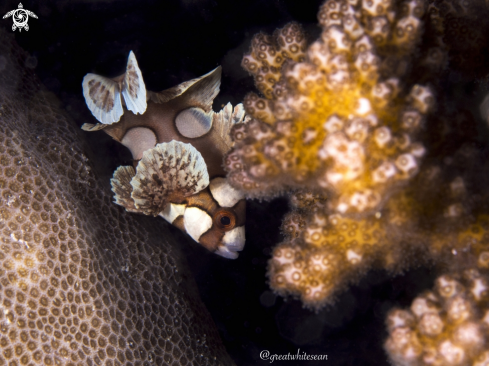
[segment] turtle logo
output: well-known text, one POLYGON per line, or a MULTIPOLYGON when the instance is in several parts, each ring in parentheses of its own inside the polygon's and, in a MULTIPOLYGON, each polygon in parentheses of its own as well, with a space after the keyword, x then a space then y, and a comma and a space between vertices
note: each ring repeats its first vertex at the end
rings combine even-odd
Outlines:
POLYGON ((12 16, 14 24, 13 23, 12 30, 14 31, 18 28, 20 33, 23 27, 27 31, 29 30, 28 21, 29 16, 33 17, 37 19, 38 17, 32 12, 23 8, 23 5, 20 2, 17 9, 10 11, 3 16, 3 19, 12 16))

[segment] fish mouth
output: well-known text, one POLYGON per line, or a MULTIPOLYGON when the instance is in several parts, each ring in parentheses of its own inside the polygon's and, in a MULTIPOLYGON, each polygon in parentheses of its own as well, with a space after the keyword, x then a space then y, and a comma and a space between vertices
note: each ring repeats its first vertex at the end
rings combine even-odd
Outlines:
POLYGON ((236 259, 240 255, 236 252, 243 250, 245 243, 245 231, 244 226, 239 226, 230 231, 226 232, 222 240, 222 244, 218 247, 215 253, 223 257, 230 259, 236 259))

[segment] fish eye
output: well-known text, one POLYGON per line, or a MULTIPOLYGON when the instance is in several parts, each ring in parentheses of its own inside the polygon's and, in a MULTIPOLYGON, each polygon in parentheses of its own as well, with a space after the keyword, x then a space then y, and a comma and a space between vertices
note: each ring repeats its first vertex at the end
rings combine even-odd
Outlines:
POLYGON ((219 210, 214 216, 214 221, 217 227, 225 231, 226 231, 230 230, 234 228, 236 223, 236 219, 235 215, 232 211, 224 210, 219 210))
POLYGON ((222 216, 220 219, 221 224, 225 226, 229 225, 231 221, 231 219, 227 216, 222 216))

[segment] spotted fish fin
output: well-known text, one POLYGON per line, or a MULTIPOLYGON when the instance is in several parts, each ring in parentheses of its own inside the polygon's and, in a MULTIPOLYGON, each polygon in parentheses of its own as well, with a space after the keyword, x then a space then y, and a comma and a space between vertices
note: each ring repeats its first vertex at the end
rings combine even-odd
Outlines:
POLYGON ((109 125, 119 121, 123 113, 123 110, 121 100, 121 93, 119 83, 111 79, 98 75, 89 73, 84 78, 82 83, 83 89, 83 94, 88 107, 96 119, 103 124, 109 125))
POLYGON ((210 112, 214 98, 218 95, 220 88, 222 68, 220 66, 210 72, 200 77, 182 83, 178 85, 160 92, 150 94, 150 98, 153 102, 160 103, 165 103, 177 97, 181 96, 186 99, 188 105, 201 108, 206 112, 210 112))
POLYGON ((133 51, 130 51, 127 63, 126 70, 122 80, 122 93, 127 109, 136 114, 143 114, 146 110, 147 106, 146 93, 146 89, 143 78, 133 51))
POLYGON ((135 169, 131 166, 119 166, 116 170, 111 181, 112 190, 114 194, 115 203, 126 208, 127 211, 132 212, 140 212, 135 206, 134 201, 131 196, 133 188, 130 183, 132 179, 135 175, 135 169))
POLYGON ((234 143, 231 138, 230 132, 233 126, 239 123, 246 123, 252 118, 245 114, 244 106, 240 103, 236 105, 233 110, 231 103, 228 103, 221 111, 213 115, 213 127, 218 133, 221 137, 229 149, 231 149, 234 143))
POLYGON ((106 126, 119 121, 123 113, 121 93, 123 97, 125 106, 135 114, 142 114, 146 111, 147 103, 146 89, 142 75, 133 52, 131 51, 129 55, 126 67, 126 72, 122 75, 114 79, 107 78, 99 75, 89 73, 84 78, 82 84, 84 97, 88 107, 94 116, 102 125, 84 124, 81 128, 87 131, 94 131, 102 129, 106 126))
POLYGON ((132 178, 131 183, 133 190, 131 194, 137 209, 146 214, 155 216, 161 213, 172 197, 187 197, 195 194, 206 188, 209 184, 209 177, 206 164, 202 156, 192 145, 173 140, 169 143, 160 143, 153 148, 144 152, 137 166, 136 175, 132 178))

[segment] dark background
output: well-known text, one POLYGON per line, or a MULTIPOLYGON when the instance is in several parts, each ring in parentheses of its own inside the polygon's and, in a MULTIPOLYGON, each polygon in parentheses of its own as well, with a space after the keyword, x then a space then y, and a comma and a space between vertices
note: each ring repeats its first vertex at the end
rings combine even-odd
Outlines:
MULTIPOLYGON (((84 75, 90 72, 112 77, 123 74, 129 50, 134 50, 148 90, 159 91, 206 73, 219 65, 223 66, 221 93, 213 103, 216 111, 228 102, 239 103, 247 92, 254 90, 253 81, 240 67, 241 57, 247 51, 253 34, 262 31, 270 33, 294 19, 304 26, 310 39, 316 38, 320 31, 316 23, 316 15, 322 0, 215 1, 211 0, 153 1, 91 1, 87 0, 37 1, 22 1, 24 8, 33 11, 39 18, 29 20, 30 31, 14 31, 17 42, 31 54, 30 64, 48 89, 60 99, 63 107, 79 125, 95 122, 83 99, 81 84, 84 75)), ((335 304, 317 313, 304 309, 298 300, 275 297, 267 285, 266 266, 273 246, 281 241, 279 230, 282 217, 288 210, 286 199, 278 199, 271 202, 248 201, 247 244, 239 259, 230 261, 209 253, 177 230, 173 230, 185 247, 203 299, 214 319, 227 349, 237 365, 265 365, 270 363, 259 359, 260 350, 269 350, 271 354, 303 353, 328 355, 327 365, 388 365, 382 346, 387 334, 384 323, 387 311, 394 306, 408 306, 418 293, 432 286, 434 275, 427 269, 419 268, 393 278, 382 271, 372 272, 339 296, 335 304)), ((98 174, 108 183, 114 169, 130 161, 130 154, 102 132, 84 133, 90 145, 92 159, 97 159, 98 174)), ((273 365, 315 365, 321 362, 307 361, 275 361, 273 365)), ((0 3, 0 15, 18 7, 18 0, 0 3)), ((0 26, 11 33, 12 18, 0 20, 0 26)))

